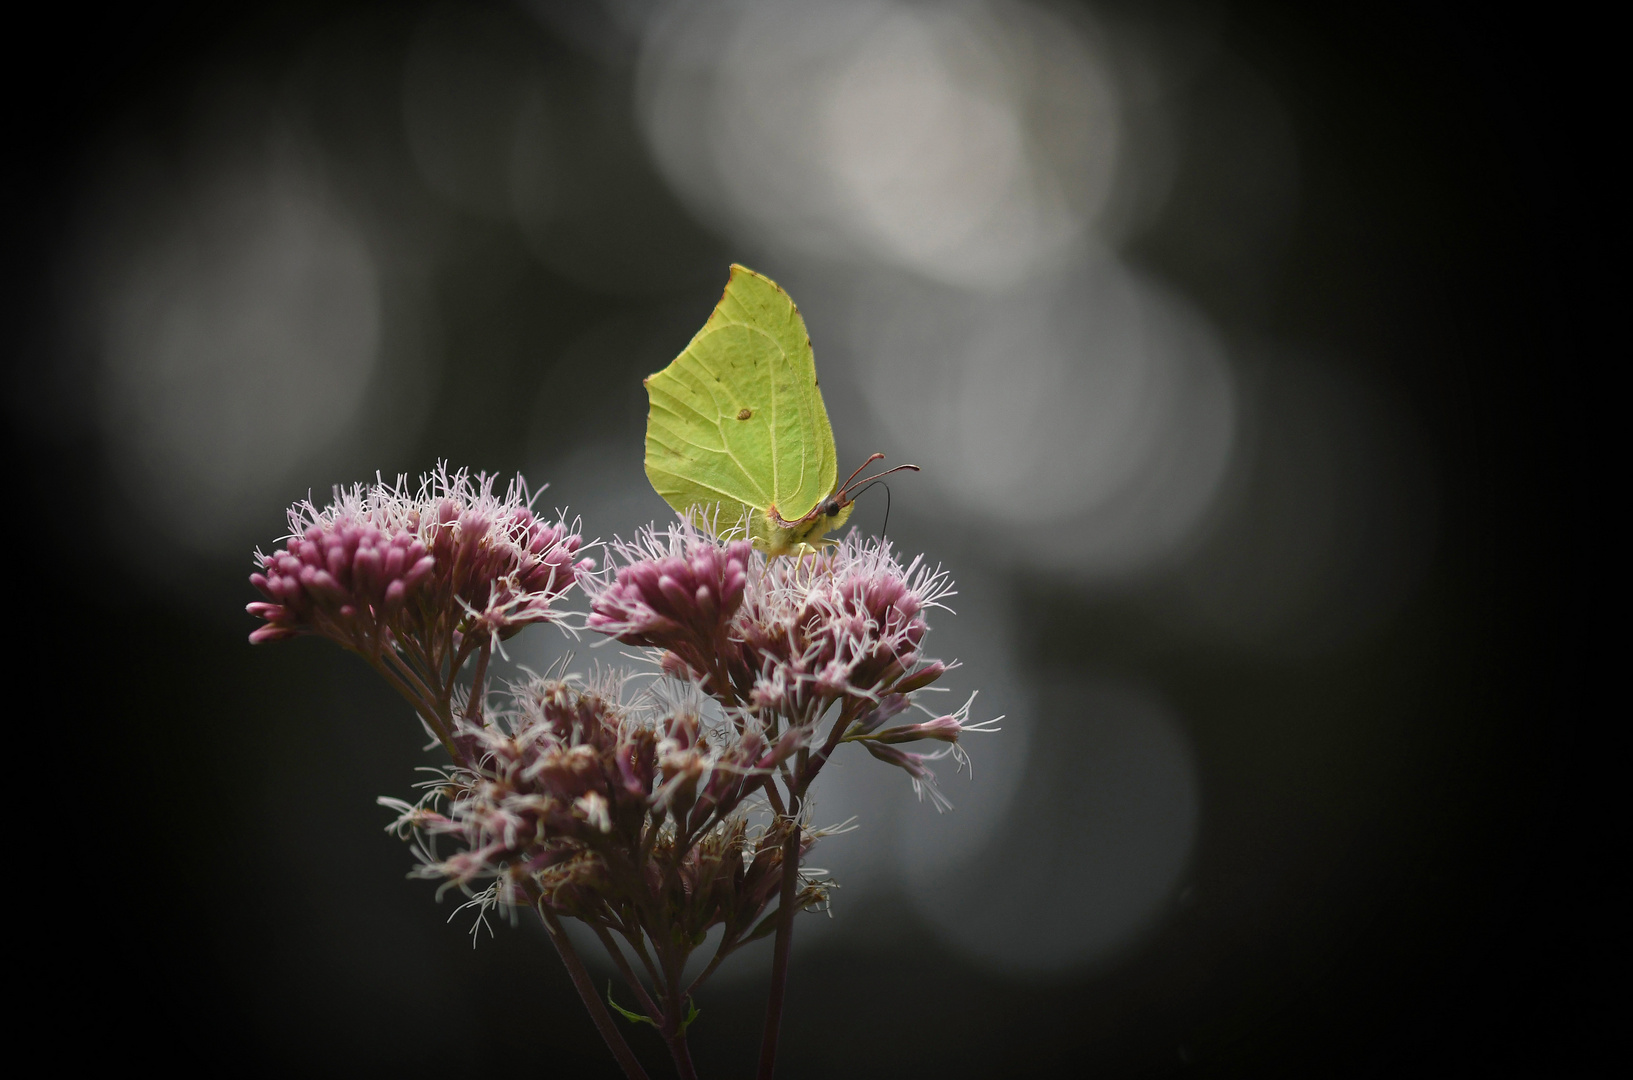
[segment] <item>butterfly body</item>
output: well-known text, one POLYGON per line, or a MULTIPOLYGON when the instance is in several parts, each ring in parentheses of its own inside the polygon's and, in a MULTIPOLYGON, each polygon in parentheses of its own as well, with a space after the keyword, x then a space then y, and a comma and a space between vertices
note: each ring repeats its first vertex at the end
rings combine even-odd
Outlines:
POLYGON ((840 505, 831 496, 802 518, 792 521, 783 520, 774 505, 765 511, 751 510, 749 532, 755 546, 773 556, 793 554, 834 542, 824 539, 825 534, 842 526, 851 514, 852 506, 848 503, 840 505))
POLYGON ((699 513, 708 522, 731 527, 742 521, 754 545, 772 556, 801 553, 824 545, 824 535, 844 524, 852 508, 848 488, 837 484, 837 459, 832 431, 818 385, 812 349, 802 315, 786 292, 765 276, 734 264, 726 289, 708 321, 671 365, 643 380, 650 399, 644 467, 656 491, 679 513, 699 513))

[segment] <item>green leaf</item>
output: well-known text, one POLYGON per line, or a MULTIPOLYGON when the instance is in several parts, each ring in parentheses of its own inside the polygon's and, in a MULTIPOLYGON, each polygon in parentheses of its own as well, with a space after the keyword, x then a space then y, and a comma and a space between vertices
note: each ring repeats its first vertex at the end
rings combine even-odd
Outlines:
POLYGON ((609 978, 607 994, 607 1001, 610 1006, 628 1020, 637 1023, 645 1023, 656 1028, 658 1024, 649 1017, 626 1009, 616 1003, 612 997, 612 982, 609 978))
POLYGON ((687 1001, 688 1009, 686 1017, 681 1021, 680 1028, 680 1032, 684 1034, 692 1023, 700 1014, 700 1009, 695 1005, 695 1001, 689 997, 687 1001))

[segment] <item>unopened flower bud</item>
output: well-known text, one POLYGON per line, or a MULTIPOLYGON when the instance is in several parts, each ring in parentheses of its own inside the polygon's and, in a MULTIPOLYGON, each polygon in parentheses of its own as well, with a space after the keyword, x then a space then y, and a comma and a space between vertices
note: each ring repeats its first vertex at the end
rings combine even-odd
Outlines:
POLYGON ((924 755, 900 750, 895 747, 871 740, 861 743, 871 755, 880 760, 900 768, 908 774, 917 795, 923 800, 927 792, 937 811, 950 808, 951 804, 935 785, 935 775, 925 762, 931 759, 924 755))
POLYGON ((873 736, 872 740, 880 743, 897 744, 929 739, 951 743, 956 743, 963 729, 959 721, 955 716, 947 715, 922 723, 887 729, 873 736))
POLYGON ((932 660, 923 664, 915 670, 895 682, 892 688, 895 693, 910 694, 935 682, 948 668, 942 661, 932 660))
POLYGON ((878 706, 859 719, 847 735, 847 739, 870 734, 910 707, 910 702, 905 693, 893 693, 882 699, 878 706))

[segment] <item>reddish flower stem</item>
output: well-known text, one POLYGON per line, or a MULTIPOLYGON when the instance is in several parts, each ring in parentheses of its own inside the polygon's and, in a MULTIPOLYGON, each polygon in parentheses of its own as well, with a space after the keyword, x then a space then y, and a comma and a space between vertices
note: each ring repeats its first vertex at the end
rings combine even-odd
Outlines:
POLYGON ((465 720, 474 726, 481 723, 481 709, 484 696, 484 684, 492 647, 490 642, 485 642, 480 650, 467 705, 465 720))
POLYGON ((619 1031, 605 1005, 596 992, 587 970, 568 940, 558 920, 541 902, 535 904, 548 933, 593 1021, 613 1055, 629 1080, 650 1080, 619 1031))
POLYGON ((680 1031, 677 1024, 674 1034, 665 1036, 681 1080, 697 1080, 697 1075, 690 1055, 688 1045, 684 1033, 680 1031))
POLYGON ((460 761, 458 752, 447 726, 438 715, 435 702, 420 692, 425 687, 416 675, 393 652, 383 651, 383 656, 395 662, 396 669, 384 659, 370 660, 371 665, 415 708, 456 763, 460 761))
POLYGON ((758 1072, 758 1080, 771 1080, 774 1074, 793 928, 794 907, 797 894, 800 853, 801 829, 798 820, 798 799, 791 798, 794 812, 790 817, 791 831, 784 843, 781 888, 771 981, 758 1072))
POLYGON ((709 963, 690 984, 685 992, 685 996, 690 999, 698 988, 710 977, 732 950, 736 948, 737 943, 735 939, 729 939, 723 936, 721 942, 709 963))
POLYGON ((653 1023, 657 1025, 663 1013, 649 995, 610 934, 604 927, 594 926, 593 928, 607 953, 634 994, 639 1005, 653 1023))
POLYGON ((697 1080, 697 1076, 690 1054, 683 1025, 684 1021, 685 1001, 680 992, 679 981, 683 960, 679 955, 665 957, 665 966, 668 973, 666 999, 667 1008, 663 1018, 662 1033, 670 1051, 681 1080, 697 1080))

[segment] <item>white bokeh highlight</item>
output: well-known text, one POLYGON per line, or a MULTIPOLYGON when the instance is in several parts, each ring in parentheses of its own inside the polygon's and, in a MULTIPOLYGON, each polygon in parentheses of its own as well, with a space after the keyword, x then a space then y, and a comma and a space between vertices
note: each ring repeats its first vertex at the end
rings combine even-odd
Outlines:
POLYGON ((1002 288, 1066 260, 1108 199, 1115 178, 1120 131, 1115 86, 1084 25, 1031 4, 849 2, 749 4, 732 0, 708 0, 674 7, 650 29, 638 74, 637 97, 649 143, 661 169, 694 208, 751 247, 904 268, 930 279, 977 289, 1002 288))
POLYGON ((857 293, 851 310, 851 358, 862 395, 890 452, 936 463, 923 477, 938 489, 948 512, 1004 541, 1010 561, 1094 580, 1128 577, 1173 560, 1216 499, 1236 442, 1236 406, 1232 373, 1222 343, 1205 318, 1178 297, 1108 257, 1083 261, 1075 270, 1016 292, 977 298, 900 281, 881 281, 857 293))

